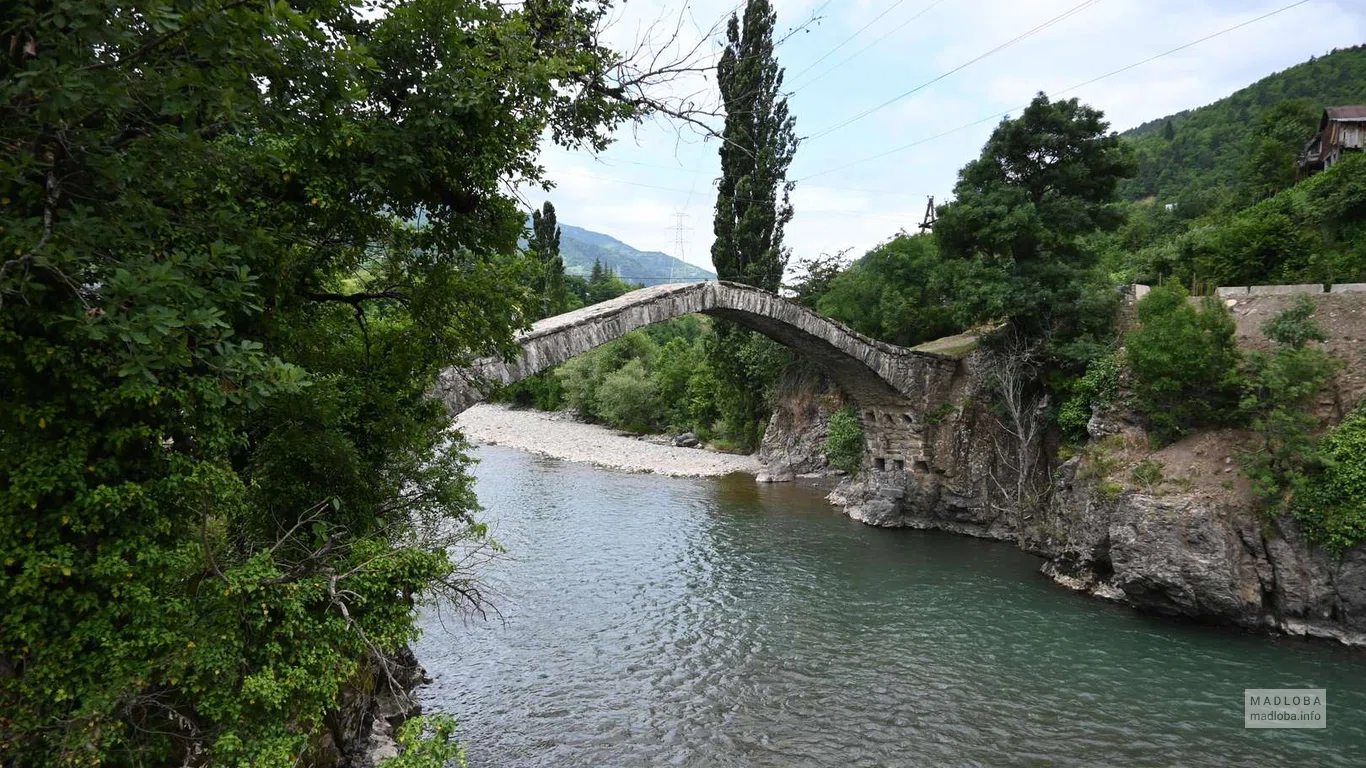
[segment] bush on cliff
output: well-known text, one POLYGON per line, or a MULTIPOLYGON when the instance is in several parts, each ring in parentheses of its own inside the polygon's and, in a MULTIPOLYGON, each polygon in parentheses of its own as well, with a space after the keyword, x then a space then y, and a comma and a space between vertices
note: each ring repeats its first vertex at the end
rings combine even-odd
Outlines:
POLYGON ((1149 419, 1154 436, 1160 441, 1168 442, 1199 426, 1228 423, 1237 417, 1237 368, 1240 358, 1234 338, 1235 324, 1227 309, 1213 299, 1205 298, 1198 308, 1191 303, 1183 286, 1173 283, 1156 287, 1137 304, 1139 325, 1126 336, 1127 361, 1132 375, 1137 408, 1149 419))
POLYGON ((864 452, 864 435, 855 413, 851 407, 845 407, 830 416, 825 451, 831 465, 851 473, 857 472, 861 465, 864 452))
POLYGON ((1292 511, 1309 537, 1331 551, 1339 553, 1366 540, 1366 402, 1362 402, 1342 423, 1323 439, 1319 447, 1320 470, 1309 476, 1294 496, 1292 511))
POLYGON ((1243 394, 1241 405, 1259 439, 1259 444, 1244 455, 1244 469, 1258 494, 1268 501, 1278 501, 1302 482, 1306 471, 1317 463, 1314 432, 1320 423, 1311 411, 1312 400, 1339 367, 1323 350, 1309 346, 1309 342, 1326 340, 1326 334, 1313 320, 1315 309, 1313 300, 1301 295, 1292 306, 1263 325, 1263 334, 1275 344, 1272 353, 1254 351, 1247 354, 1242 370, 1243 394))

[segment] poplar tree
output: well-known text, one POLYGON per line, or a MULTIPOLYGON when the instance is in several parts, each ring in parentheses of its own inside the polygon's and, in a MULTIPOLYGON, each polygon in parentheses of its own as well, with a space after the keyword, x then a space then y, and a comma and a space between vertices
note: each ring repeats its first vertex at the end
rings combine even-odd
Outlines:
POLYGON ((748 0, 742 21, 732 14, 727 27, 727 44, 718 65, 718 81, 726 115, 720 150, 722 176, 718 188, 714 225, 713 262, 720 279, 737 281, 776 292, 789 256, 783 245, 784 227, 793 218, 789 195, 794 185, 785 178, 796 149, 795 122, 781 93, 783 74, 774 54, 773 32, 776 15, 769 0, 748 0))
MULTIPOLYGON (((719 182, 714 222, 713 263, 720 279, 739 282, 777 292, 789 255, 783 244, 784 226, 793 218, 789 195, 794 185, 785 177, 796 150, 795 121, 782 94, 783 71, 775 58, 773 32, 776 15, 769 0, 749 0, 742 20, 732 14, 727 26, 727 42, 718 65, 718 82, 726 114, 720 150, 722 176, 719 182)), ((718 411, 722 414, 721 433, 740 447, 751 450, 757 445, 765 415, 765 395, 788 356, 776 343, 724 323, 718 325, 709 354, 718 382, 718 411)))
POLYGON ((566 293, 563 262, 560 252, 561 233, 557 223, 556 214, 553 204, 546 200, 541 210, 532 212, 532 237, 530 248, 536 257, 538 270, 535 286, 537 296, 541 303, 541 317, 548 317, 562 312, 566 305, 566 293))

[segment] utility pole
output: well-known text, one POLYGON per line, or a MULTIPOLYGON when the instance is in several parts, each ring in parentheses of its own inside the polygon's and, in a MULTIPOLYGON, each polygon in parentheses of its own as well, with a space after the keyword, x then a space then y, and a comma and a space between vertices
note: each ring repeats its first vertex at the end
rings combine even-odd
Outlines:
MULTIPOLYGON (((674 257, 680 261, 684 261, 685 246, 686 242, 684 232, 690 232, 693 228, 684 226, 687 219, 687 215, 684 211, 680 210, 674 213, 675 223, 672 229, 674 236, 675 252, 674 257)), ((676 264, 671 262, 671 272, 669 280, 670 283, 674 282, 676 264)))
POLYGON ((930 230, 933 226, 937 219, 934 203, 934 196, 928 196, 927 205, 923 220, 919 227, 922 232, 930 230))

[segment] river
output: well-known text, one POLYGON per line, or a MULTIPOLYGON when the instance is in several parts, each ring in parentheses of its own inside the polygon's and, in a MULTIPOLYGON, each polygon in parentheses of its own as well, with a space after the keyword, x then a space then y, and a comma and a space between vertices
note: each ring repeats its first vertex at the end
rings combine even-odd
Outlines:
POLYGON ((428 609, 417 651, 435 682, 419 691, 426 709, 456 714, 474 768, 701 766, 1366 766, 1366 654, 1320 642, 1261 636, 1141 615, 1127 608, 1063 590, 1038 573, 1040 561, 1010 546, 937 532, 873 529, 843 518, 813 489, 790 485, 760 486, 745 476, 695 480, 616 472, 494 447, 480 447, 477 489, 495 536, 508 553, 485 570, 502 618, 466 620, 428 609), (1327 728, 1314 730, 1244 729, 1244 688, 1327 688, 1327 728))

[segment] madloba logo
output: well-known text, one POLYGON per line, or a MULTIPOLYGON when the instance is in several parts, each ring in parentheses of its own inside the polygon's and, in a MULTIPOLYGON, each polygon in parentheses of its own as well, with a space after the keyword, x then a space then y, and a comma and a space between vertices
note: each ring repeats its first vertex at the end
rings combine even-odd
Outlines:
POLYGON ((1326 689, 1245 689, 1245 728, 1326 728, 1326 689))

